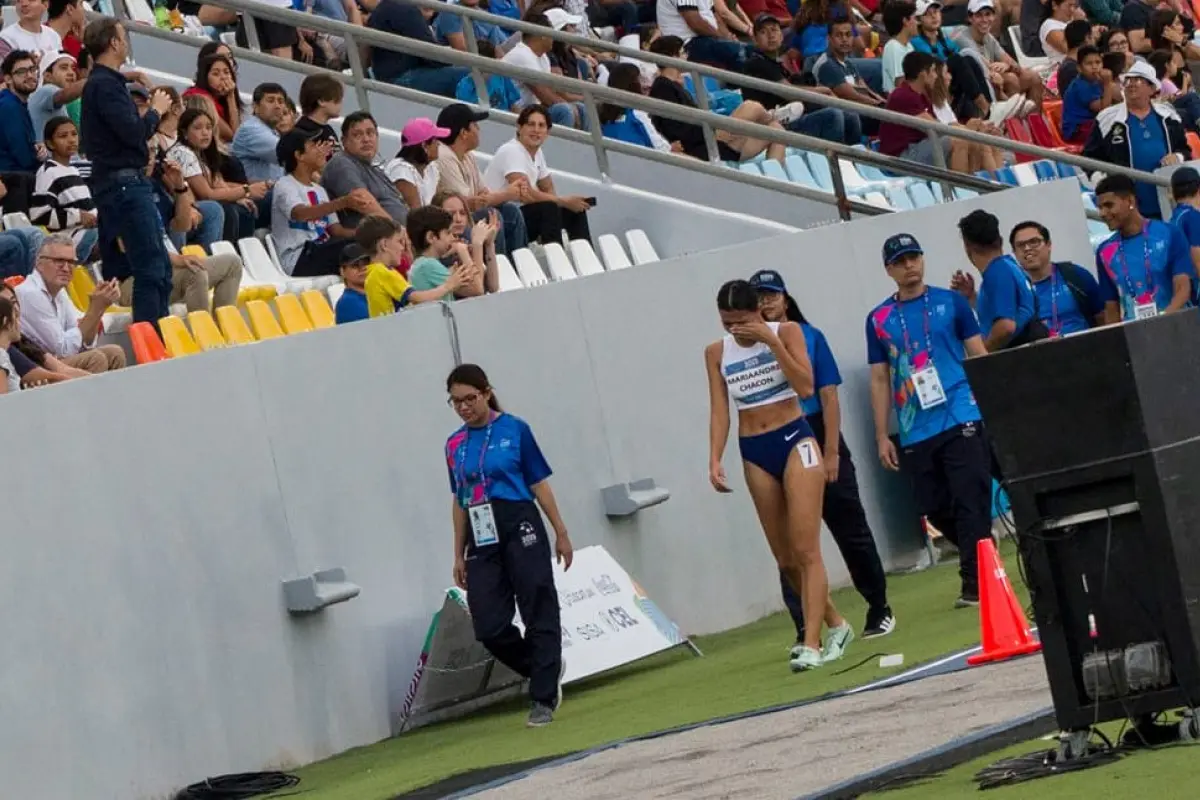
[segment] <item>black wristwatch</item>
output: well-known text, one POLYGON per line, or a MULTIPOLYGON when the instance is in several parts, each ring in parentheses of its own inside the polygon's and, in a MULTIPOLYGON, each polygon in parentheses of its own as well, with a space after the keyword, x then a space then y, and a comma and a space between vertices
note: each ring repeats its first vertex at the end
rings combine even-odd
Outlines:
POLYGON ((177 195, 181 195, 187 193, 190 189, 186 186, 182 187, 184 188, 175 189, 174 192, 177 195))

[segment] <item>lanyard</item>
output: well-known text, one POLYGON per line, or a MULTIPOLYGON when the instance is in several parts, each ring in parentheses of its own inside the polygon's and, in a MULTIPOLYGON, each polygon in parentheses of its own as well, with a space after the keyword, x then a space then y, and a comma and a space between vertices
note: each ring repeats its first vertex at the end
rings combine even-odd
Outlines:
MULTIPOLYGON (((923 325, 926 350, 931 360, 933 355, 933 345, 930 324, 930 302, 928 288, 923 292, 923 325)), ((901 302, 897 294, 893 297, 896 301, 899 321, 902 334, 905 355, 912 355, 910 339, 901 302)))
MULTIPOLYGON (((1146 288, 1153 292, 1148 231, 1149 225, 1148 221, 1143 224, 1141 234, 1144 259, 1144 272, 1146 288)), ((1124 238, 1118 235, 1118 254, 1121 260, 1122 274, 1130 299, 1136 302, 1138 293, 1130 275, 1124 252, 1124 238)))
MULTIPOLYGON (((488 481, 484 468, 484 463, 490 440, 494 418, 490 418, 486 427, 480 454, 478 469, 475 474, 483 486, 483 496, 486 501, 488 481)), ((464 438, 463 442, 459 447, 455 460, 456 476, 459 487, 465 487, 467 483, 467 477, 465 463, 466 450, 469 442, 469 428, 468 436, 464 438)))

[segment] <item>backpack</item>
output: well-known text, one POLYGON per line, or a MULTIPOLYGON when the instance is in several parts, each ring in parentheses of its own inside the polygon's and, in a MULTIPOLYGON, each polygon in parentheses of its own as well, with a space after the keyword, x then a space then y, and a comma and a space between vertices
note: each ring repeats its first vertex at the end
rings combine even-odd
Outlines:
MULTIPOLYGON (((1010 349, 1034 342, 1050 338, 1050 331, 1041 318, 1037 294, 1027 276, 1026 280, 1030 288, 1033 300, 1033 313, 1031 318, 1024 328, 1015 334, 1002 349, 1010 349)), ((1021 275, 1025 274, 1022 270, 1021 275)))
POLYGON ((1093 308, 1088 293, 1083 274, 1085 270, 1081 267, 1071 262, 1055 262, 1051 265, 1062 277, 1089 327, 1095 327, 1094 317, 1103 311, 1103 308, 1093 308))

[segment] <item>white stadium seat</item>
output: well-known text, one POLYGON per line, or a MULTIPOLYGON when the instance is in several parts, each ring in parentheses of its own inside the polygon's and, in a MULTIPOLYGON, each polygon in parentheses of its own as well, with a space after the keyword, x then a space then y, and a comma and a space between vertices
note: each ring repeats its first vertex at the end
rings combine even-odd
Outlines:
POLYGON ((521 281, 508 257, 503 254, 497 254, 498 290, 502 292, 511 290, 524 288, 524 284, 521 281))
POLYGON ((573 260, 577 273, 582 276, 598 274, 604 271, 603 266, 593 249, 590 241, 583 239, 569 241, 570 254, 573 260))
POLYGON ((512 252, 513 261, 518 275, 525 286, 530 287, 544 284, 548 281, 532 251, 526 248, 522 248, 512 252))
POLYGON ((608 271, 626 268, 633 265, 625 251, 617 236, 612 234, 602 234, 598 241, 602 258, 608 271))
POLYGON ((658 255, 644 231, 640 229, 634 229, 626 232, 626 238, 634 263, 639 264, 652 263, 660 260, 658 255))
POLYGON ((32 224, 28 216, 22 212, 14 212, 12 213, 4 214, 2 219, 4 230, 22 227, 31 227, 32 224))
POLYGON ((552 278, 557 281, 569 280, 578 277, 562 245, 552 241, 544 246, 544 251, 548 267, 552 278))
POLYGON ((340 282, 327 287, 326 292, 328 298, 331 306, 336 310, 336 306, 338 301, 341 297, 345 290, 345 284, 340 282))

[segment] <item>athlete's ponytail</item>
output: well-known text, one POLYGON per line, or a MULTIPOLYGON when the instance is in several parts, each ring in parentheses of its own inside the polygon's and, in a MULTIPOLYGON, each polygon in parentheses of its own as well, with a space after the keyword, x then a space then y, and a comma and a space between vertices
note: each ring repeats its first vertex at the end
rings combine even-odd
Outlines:
POLYGON ((733 280, 723 284, 718 293, 717 300, 718 310, 727 312, 732 311, 757 311, 759 307, 757 290, 746 280, 733 280))
POLYGON ((482 393, 489 392, 488 407, 493 411, 499 413, 502 409, 483 369, 475 364, 462 364, 452 370, 447 379, 446 385, 448 394, 454 385, 466 385, 482 393))

